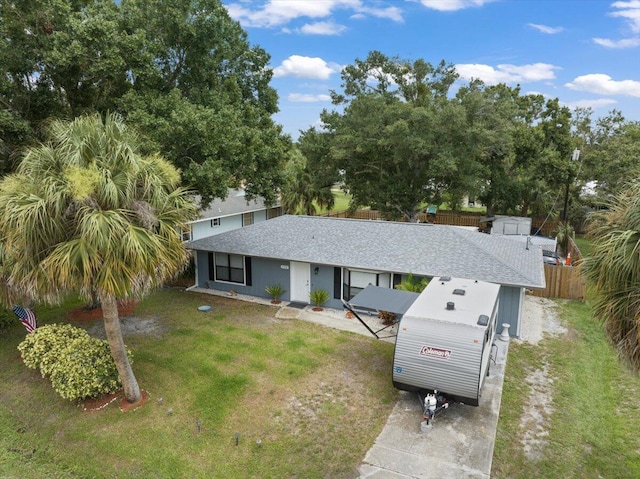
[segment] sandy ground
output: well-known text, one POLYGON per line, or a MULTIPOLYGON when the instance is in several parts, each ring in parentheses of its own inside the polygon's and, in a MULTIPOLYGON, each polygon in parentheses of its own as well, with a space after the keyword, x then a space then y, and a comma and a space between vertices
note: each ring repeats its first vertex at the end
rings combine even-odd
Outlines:
MULTIPOLYGON (((525 410, 520 422, 522 446, 526 457, 533 461, 540 458, 544 449, 548 432, 545 426, 553 411, 552 386, 554 379, 549 373, 547 363, 542 368, 531 371, 525 380, 529 386, 529 395, 525 410), (543 402, 540 398, 546 398, 543 402)), ((521 337, 518 341, 536 345, 546 336, 559 336, 567 333, 567 329, 563 327, 558 316, 557 305, 554 301, 544 298, 526 296, 524 306, 521 328, 521 337)))

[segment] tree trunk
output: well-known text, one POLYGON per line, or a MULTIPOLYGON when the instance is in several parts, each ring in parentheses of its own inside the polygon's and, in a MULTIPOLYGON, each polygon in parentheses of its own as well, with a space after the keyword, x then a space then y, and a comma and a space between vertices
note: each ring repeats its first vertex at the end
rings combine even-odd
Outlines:
POLYGON ((107 340, 117 369, 123 385, 126 400, 131 403, 135 403, 141 400, 141 392, 127 356, 119 320, 116 297, 110 295, 100 294, 100 299, 103 312, 103 318, 107 340))

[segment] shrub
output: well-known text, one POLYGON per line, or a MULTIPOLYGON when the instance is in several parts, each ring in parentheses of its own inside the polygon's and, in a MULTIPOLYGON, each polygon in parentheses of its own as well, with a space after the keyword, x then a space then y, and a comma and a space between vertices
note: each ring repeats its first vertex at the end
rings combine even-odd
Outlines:
MULTIPOLYGON (((53 387, 63 398, 72 400, 94 397, 113 392, 121 387, 121 382, 107 342, 90 336, 85 330, 70 325, 54 324, 40 327, 26 337, 18 346, 25 364, 32 369, 39 369, 43 377, 49 377, 53 387)), ((127 350, 130 362, 132 360, 131 352, 127 350)))
POLYGON ((4 308, 0 308, 0 329, 8 328, 15 324, 16 324, 16 318, 13 311, 4 308))
POLYGON ((50 374, 50 369, 58 360, 58 356, 63 348, 70 342, 75 339, 82 338, 89 338, 89 334, 83 329, 67 324, 52 324, 39 327, 32 333, 27 335, 25 339, 18 345, 18 349, 26 366, 33 369, 39 369, 43 377, 50 374))
POLYGON ((410 272, 405 280, 394 287, 397 289, 412 292, 421 293, 425 289, 429 282, 430 281, 426 278, 419 280, 413 277, 413 274, 410 272))
POLYGON ((281 296, 287 291, 285 290, 284 290, 280 284, 274 284, 276 285, 272 285, 265 288, 265 292, 270 295, 273 299, 274 301, 278 301, 280 297, 281 296))
MULTIPOLYGON (((53 387, 63 398, 71 400, 95 397, 117 391, 121 386, 121 382, 107 342, 96 338, 87 337, 74 339, 59 353, 59 359, 51 369, 50 378, 53 387)), ((131 362, 131 353, 127 350, 131 362)))
POLYGON ((320 289, 316 289, 311 291, 309 295, 311 301, 316 307, 320 307, 329 300, 329 293, 325 290, 320 289))

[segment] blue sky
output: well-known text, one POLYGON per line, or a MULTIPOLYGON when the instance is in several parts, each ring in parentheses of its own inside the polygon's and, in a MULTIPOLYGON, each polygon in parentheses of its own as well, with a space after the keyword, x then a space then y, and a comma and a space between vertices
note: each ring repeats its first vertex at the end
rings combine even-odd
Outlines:
POLYGON ((340 89, 340 69, 358 58, 363 60, 371 49, 407 60, 423 59, 435 65, 442 60, 454 64, 463 79, 479 78, 489 84, 503 82, 513 86, 520 84, 523 93, 540 93, 551 98, 559 98, 562 104, 572 108, 577 106, 594 108, 594 119, 605 115, 615 107, 629 120, 640 121, 640 0, 415 0, 269 0, 265 1, 223 0, 232 18, 239 21, 247 33, 251 44, 260 46, 270 53, 274 76, 271 85, 278 90, 280 111, 274 118, 295 139, 301 130, 320 125, 319 114, 324 108, 331 109, 329 89, 340 89))

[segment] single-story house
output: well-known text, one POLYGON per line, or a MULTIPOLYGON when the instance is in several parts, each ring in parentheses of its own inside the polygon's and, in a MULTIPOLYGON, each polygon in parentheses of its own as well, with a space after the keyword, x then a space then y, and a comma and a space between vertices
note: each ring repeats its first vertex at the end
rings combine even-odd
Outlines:
POLYGON ((331 295, 326 307, 343 309, 342 300, 348 301, 370 284, 391 289, 411 273, 416 277, 433 277, 448 276, 480 280, 501 284, 499 323, 509 323, 512 336, 519 336, 521 315, 526 288, 540 289, 546 287, 541 250, 494 235, 488 235, 453 226, 413 223, 286 215, 247 227, 192 241, 186 246, 193 251, 196 264, 196 287, 228 291, 261 297, 269 297, 265 290, 269 285, 280 284, 286 291, 281 300, 308 303, 311 290, 324 289, 331 295))
MULTIPOLYGON (((182 237, 184 241, 195 240, 240 228, 282 215, 282 209, 278 200, 273 206, 267 207, 263 198, 259 197, 252 200, 247 199, 244 189, 230 189, 225 199, 216 199, 206 208, 200 210, 197 219, 188 223, 188 228, 182 231, 182 237)), ((196 198, 199 204, 200 199, 196 198)))

